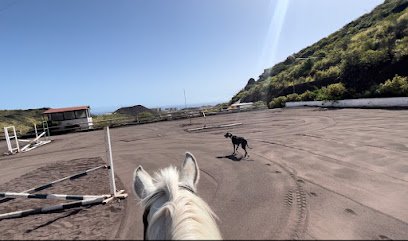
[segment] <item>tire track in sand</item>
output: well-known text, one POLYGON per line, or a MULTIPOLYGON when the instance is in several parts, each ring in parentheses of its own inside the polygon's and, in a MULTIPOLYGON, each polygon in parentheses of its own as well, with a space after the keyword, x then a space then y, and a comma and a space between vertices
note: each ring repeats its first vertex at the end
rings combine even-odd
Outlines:
MULTIPOLYGON (((304 238, 308 225, 309 216, 309 212, 307 199, 306 192, 303 187, 304 181, 298 178, 295 171, 291 171, 286 167, 279 163, 263 155, 256 153, 251 154, 261 157, 266 160, 278 166, 288 174, 292 180, 294 184, 294 188, 288 191, 289 192, 285 195, 284 204, 285 206, 295 212, 295 222, 290 228, 290 239, 300 240, 304 238)), ((277 170, 275 173, 279 173, 277 170)))

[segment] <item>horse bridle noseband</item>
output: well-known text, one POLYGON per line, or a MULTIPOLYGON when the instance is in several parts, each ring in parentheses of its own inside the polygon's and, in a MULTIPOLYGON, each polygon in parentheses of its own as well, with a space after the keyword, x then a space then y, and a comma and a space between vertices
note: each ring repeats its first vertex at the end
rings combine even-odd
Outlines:
MULTIPOLYGON (((143 214, 143 219, 144 231, 144 235, 143 240, 147 240, 146 237, 147 230, 148 226, 148 222, 147 218, 150 212, 151 206, 147 206, 143 214)), ((194 190, 194 189, 189 186, 185 185, 179 185, 179 188, 184 189, 194 194, 196 194, 194 190)), ((154 194, 151 198, 155 196, 154 194)))

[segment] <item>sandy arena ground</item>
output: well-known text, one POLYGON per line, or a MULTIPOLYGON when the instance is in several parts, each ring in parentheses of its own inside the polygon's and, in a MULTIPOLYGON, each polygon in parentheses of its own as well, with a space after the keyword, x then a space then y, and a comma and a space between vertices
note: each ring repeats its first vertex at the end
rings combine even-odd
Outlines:
MULTIPOLYGON (((50 214, 37 215, 11 220, 0 221, 0 233, 8 233, 0 238, 12 239, 45 238, 47 233, 52 237, 91 239, 143 239, 142 210, 132 192, 132 172, 140 163, 149 173, 172 164, 180 166, 185 151, 191 151, 196 157, 201 170, 201 178, 198 188, 199 195, 205 199, 220 218, 219 227, 225 239, 408 239, 408 110, 319 109, 308 108, 304 109, 279 109, 211 116, 207 117, 207 125, 212 125, 242 122, 240 126, 189 133, 185 129, 203 126, 204 118, 192 119, 193 125, 186 126, 188 120, 165 122, 111 129, 111 134, 116 173, 129 196, 125 201, 50 214), (231 156, 232 148, 231 141, 222 136, 227 131, 248 138, 250 158, 243 160, 241 148, 237 156, 231 156)), ((32 174, 50 168, 49 173, 60 165, 70 174, 76 173, 74 169, 80 159, 91 166, 98 166, 102 162, 97 157, 105 158, 103 131, 94 131, 52 137, 54 142, 26 153, 0 157, 0 191, 20 191, 26 187, 22 176, 33 179, 29 183, 43 183, 43 176, 32 174), (89 160, 95 160, 95 165, 90 165, 89 160), (7 190, 8 186, 19 190, 7 190)), ((93 179, 77 183, 81 192, 93 191, 93 179)), ((102 183, 97 181, 98 192, 103 192, 102 183)), ((3 207, 8 204, 0 204, 1 212, 11 207, 3 207)), ((16 205, 20 208, 33 207, 28 204, 16 205)), ((0 149, 4 149, 5 142, 0 142, 0 149)), ((74 187, 57 191, 68 190, 75 192, 74 187)))

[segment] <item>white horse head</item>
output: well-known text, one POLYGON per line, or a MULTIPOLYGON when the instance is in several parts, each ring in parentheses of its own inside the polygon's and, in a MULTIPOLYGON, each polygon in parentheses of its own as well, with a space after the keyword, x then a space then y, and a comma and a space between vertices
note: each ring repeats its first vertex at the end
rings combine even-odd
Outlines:
POLYGON ((205 201, 200 198, 196 193, 197 185, 199 178, 199 169, 195 157, 187 151, 180 172, 173 166, 160 170, 160 172, 155 174, 153 179, 140 165, 134 172, 133 178, 135 194, 142 199, 142 205, 145 211, 143 215, 144 231, 144 239, 180 240, 187 239, 221 239, 221 235, 215 221, 216 216, 205 201))

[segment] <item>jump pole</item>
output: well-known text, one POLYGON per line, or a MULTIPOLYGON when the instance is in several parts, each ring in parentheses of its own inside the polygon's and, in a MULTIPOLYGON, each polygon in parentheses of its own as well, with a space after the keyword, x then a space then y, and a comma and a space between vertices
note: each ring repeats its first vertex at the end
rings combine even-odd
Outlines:
POLYGON ((36 124, 34 122, 34 127, 36 138, 38 138, 38 133, 36 124))
POLYGON ((110 197, 110 195, 75 195, 55 194, 34 194, 26 193, 6 192, 0 192, 0 197, 18 198, 39 199, 63 200, 86 200, 102 198, 103 199, 110 197))
POLYGON ((30 209, 2 214, 0 214, 0 220, 4 219, 13 218, 23 217, 34 214, 45 213, 53 211, 77 207, 89 205, 99 204, 103 202, 104 198, 100 198, 86 200, 73 202, 55 205, 45 207, 41 208, 30 209))
POLYGON ((189 129, 187 129, 188 132, 195 131, 197 131, 207 129, 214 129, 218 128, 231 127, 235 126, 242 125, 242 123, 232 123, 230 124, 223 124, 216 126, 207 126, 195 128, 189 129))
POLYGON ((114 169, 113 162, 112 152, 110 136, 109 126, 104 127, 105 133, 105 138, 106 156, 109 166, 108 165, 109 171, 109 179, 111 195, 112 195, 110 199, 105 200, 104 203, 109 202, 109 201, 114 199, 115 198, 127 198, 127 194, 123 192, 125 191, 123 190, 117 191, 115 181, 114 169))
POLYGON ((207 121, 206 116, 204 111, 202 111, 203 116, 205 121, 204 123, 204 127, 208 126, 207 125, 207 121))
POLYGON ((29 143, 22 148, 21 149, 22 152, 29 148, 32 143, 36 142, 38 145, 38 140, 47 133, 44 132, 42 133, 38 136, 37 133, 35 134, 37 135, 36 138, 30 141, 29 142, 29 143))
MULTIPOLYGON (((46 184, 23 191, 23 193, 30 193, 40 191, 51 187, 55 184, 66 180, 73 180, 83 176, 88 175, 88 173, 102 168, 107 168, 107 166, 106 165, 102 165, 100 166, 86 170, 87 171, 82 172, 69 176, 56 180, 46 184)), ((0 199, 0 203, 6 202, 13 199, 14 198, 9 197, 8 198, 0 199)))
POLYGON ((111 194, 115 196, 116 192, 116 186, 114 176, 114 170, 112 153, 110 137, 110 133, 109 128, 107 125, 105 128, 105 140, 106 152, 106 156, 109 166, 109 176, 110 182, 109 180, 111 194))
POLYGON ((51 142, 51 140, 47 140, 45 141, 41 141, 36 144, 35 144, 30 147, 29 147, 23 151, 21 152, 26 152, 41 146, 47 144, 51 142))

